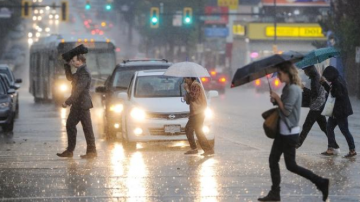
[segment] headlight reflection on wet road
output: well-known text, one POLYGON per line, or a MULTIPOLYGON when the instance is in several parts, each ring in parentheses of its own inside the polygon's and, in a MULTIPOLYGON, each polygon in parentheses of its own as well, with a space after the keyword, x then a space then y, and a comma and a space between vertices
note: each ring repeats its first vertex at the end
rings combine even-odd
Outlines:
POLYGON ((125 156, 124 150, 121 144, 114 144, 114 146, 112 150, 110 159, 111 165, 112 176, 113 176, 110 181, 110 186, 114 188, 113 191, 112 195, 115 196, 123 196, 125 195, 124 190, 122 184, 122 177, 124 174, 124 165, 127 165, 123 162, 126 161, 125 156))
POLYGON ((220 195, 219 194, 218 191, 217 182, 214 169, 216 162, 216 160, 212 159, 208 159, 202 164, 199 172, 200 176, 200 190, 201 202, 215 202, 217 201, 216 196, 220 195), (207 197, 212 197, 210 198, 207 197))
POLYGON ((148 175, 148 171, 142 155, 140 152, 136 152, 131 155, 129 168, 128 173, 128 177, 126 182, 126 186, 128 191, 127 196, 130 198, 126 201, 139 201, 138 197, 142 197, 147 195, 146 180, 146 176, 148 175))

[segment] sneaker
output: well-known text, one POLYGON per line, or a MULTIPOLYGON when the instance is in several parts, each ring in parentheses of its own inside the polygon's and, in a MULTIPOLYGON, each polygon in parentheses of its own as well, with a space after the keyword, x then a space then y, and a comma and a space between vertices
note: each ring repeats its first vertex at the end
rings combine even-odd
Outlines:
POLYGON ((323 179, 323 181, 318 185, 317 186, 318 189, 322 192, 323 196, 323 201, 326 201, 328 197, 329 191, 329 179, 323 179))
POLYGON ((71 152, 67 150, 65 150, 65 151, 61 153, 57 153, 56 155, 60 157, 73 157, 73 152, 71 152))
POLYGON ((200 155, 202 156, 207 156, 214 155, 214 151, 212 150, 208 151, 205 151, 205 152, 200 155))
POLYGON ((334 156, 335 155, 340 155, 341 151, 340 152, 340 148, 336 148, 338 149, 333 149, 334 156))
POLYGON ((95 152, 88 152, 90 153, 86 153, 85 155, 81 155, 79 156, 83 159, 89 159, 96 158, 97 157, 97 153, 95 152))
POLYGON ((340 152, 340 149, 328 148, 327 151, 321 153, 322 155, 327 156, 332 156, 337 155, 337 152, 340 152))
POLYGON ((278 191, 273 191, 271 190, 268 194, 268 195, 262 198, 258 198, 258 201, 269 201, 267 202, 271 201, 273 202, 276 201, 281 201, 280 194, 280 192, 278 191))
POLYGON ((357 155, 358 154, 354 151, 350 151, 349 153, 342 157, 347 158, 351 158, 357 155))
POLYGON ((196 149, 192 149, 194 150, 190 150, 184 153, 186 155, 197 154, 198 152, 198 150, 196 149))

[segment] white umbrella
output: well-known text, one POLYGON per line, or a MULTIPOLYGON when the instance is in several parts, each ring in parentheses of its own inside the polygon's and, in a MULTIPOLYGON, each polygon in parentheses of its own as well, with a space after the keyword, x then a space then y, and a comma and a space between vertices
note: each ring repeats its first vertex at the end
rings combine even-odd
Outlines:
POLYGON ((182 77, 210 77, 209 73, 208 72, 204 67, 196 63, 190 62, 179 62, 181 63, 176 63, 170 66, 164 74, 165 76, 182 77))

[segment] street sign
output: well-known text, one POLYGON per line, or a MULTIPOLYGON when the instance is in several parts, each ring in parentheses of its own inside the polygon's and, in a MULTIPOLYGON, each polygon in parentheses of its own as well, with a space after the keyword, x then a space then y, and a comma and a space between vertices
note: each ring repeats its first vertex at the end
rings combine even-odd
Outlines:
POLYGON ((239 36, 244 36, 245 34, 245 27, 242 25, 238 24, 234 24, 233 27, 233 34, 239 36))
POLYGON ((218 0, 218 6, 223 7, 227 7, 231 10, 236 10, 238 9, 239 1, 240 0, 218 0))
POLYGON ((206 6, 205 9, 205 14, 209 15, 207 16, 201 16, 204 18, 205 24, 228 24, 228 18, 229 18, 227 14, 229 12, 229 8, 227 7, 220 7, 206 6), (210 15, 214 13, 218 14, 220 13, 224 13, 224 15, 210 15))
POLYGON ((182 25, 182 12, 180 11, 175 12, 178 14, 176 15, 174 15, 173 18, 173 26, 177 27, 181 27, 182 25))
POLYGON ((224 27, 219 27, 221 28, 214 27, 216 28, 205 28, 204 30, 206 38, 207 37, 216 37, 223 38, 228 36, 229 35, 229 31, 228 28, 224 27))
POLYGON ((0 9, 0 18, 10 18, 11 16, 11 11, 7 8, 4 7, 0 9))

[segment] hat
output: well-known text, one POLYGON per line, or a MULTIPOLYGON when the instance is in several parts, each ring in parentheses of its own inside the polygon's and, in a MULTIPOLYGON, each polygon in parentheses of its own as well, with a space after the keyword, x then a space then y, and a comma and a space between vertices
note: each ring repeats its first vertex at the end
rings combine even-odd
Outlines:
POLYGON ((86 47, 82 44, 78 46, 63 54, 62 53, 62 57, 65 61, 69 62, 73 57, 77 55, 84 54, 88 53, 88 48, 86 47))

